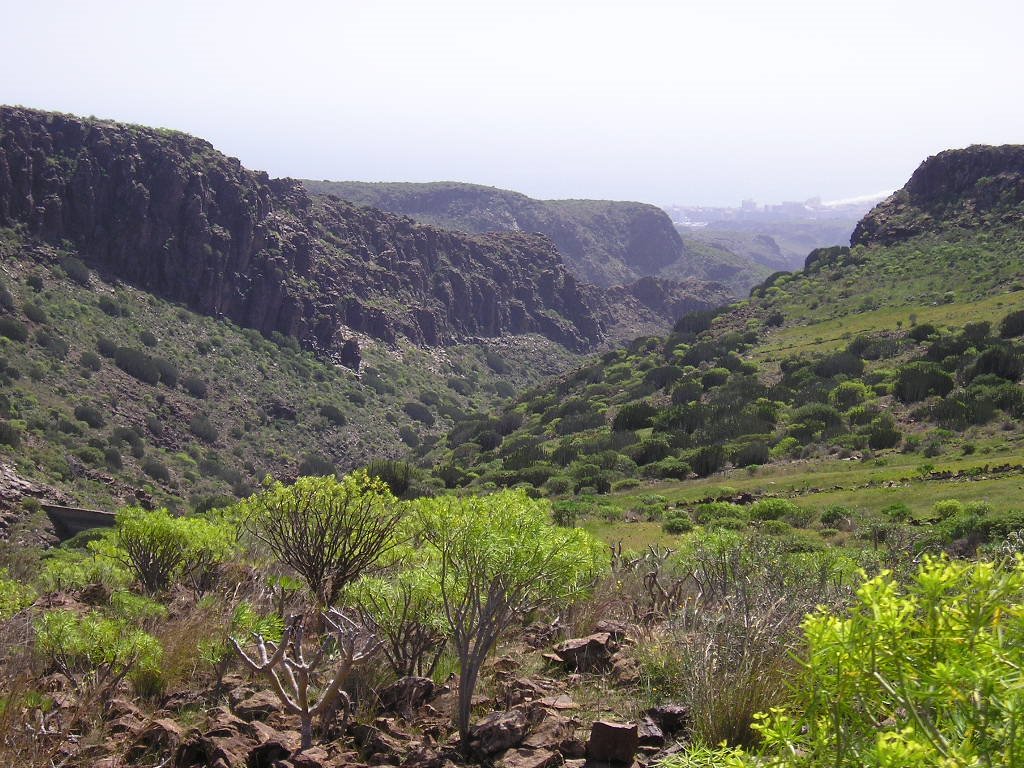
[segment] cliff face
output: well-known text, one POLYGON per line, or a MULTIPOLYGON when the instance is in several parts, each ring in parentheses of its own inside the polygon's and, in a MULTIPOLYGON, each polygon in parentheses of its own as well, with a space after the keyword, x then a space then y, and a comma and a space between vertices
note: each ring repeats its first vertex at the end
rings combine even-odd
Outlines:
POLYGON ((353 330, 391 341, 402 335, 417 343, 443 344, 465 337, 535 332, 579 350, 605 339, 612 314, 607 297, 583 289, 566 270, 553 244, 543 237, 516 232, 475 236, 418 225, 408 219, 326 198, 311 199, 296 181, 273 179, 215 151, 209 143, 180 133, 2 106, 0 110, 0 226, 24 226, 30 235, 58 244, 66 239, 99 270, 207 314, 225 317, 250 328, 295 336, 311 347, 335 351, 353 330))
POLYGON ((409 216, 421 222, 473 233, 504 231, 526 231, 544 234, 554 242, 571 273, 578 279, 604 287, 624 285, 643 277, 655 275, 671 264, 688 277, 706 277, 690 256, 667 214, 659 208, 644 203, 597 200, 536 200, 515 192, 478 185, 450 182, 420 183, 376 183, 316 181, 303 181, 307 189, 316 194, 331 195, 354 202, 409 216))
POLYGON ((890 244, 932 231, 957 228, 972 229, 988 226, 1024 225, 1024 145, 985 146, 976 145, 964 149, 944 151, 925 160, 902 189, 870 211, 858 224, 851 239, 852 244, 890 244))

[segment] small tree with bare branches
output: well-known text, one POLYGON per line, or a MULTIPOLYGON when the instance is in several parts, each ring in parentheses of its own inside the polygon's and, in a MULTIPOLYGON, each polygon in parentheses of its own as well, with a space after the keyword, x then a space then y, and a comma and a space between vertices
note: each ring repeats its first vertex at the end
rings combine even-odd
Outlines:
POLYGON ((254 634, 255 656, 246 652, 237 638, 231 637, 232 647, 250 669, 267 677, 286 712, 300 717, 302 750, 312 747, 314 717, 324 719, 335 711, 339 701, 343 711, 343 722, 347 722, 351 706, 350 696, 341 687, 355 665, 373 655, 380 647, 380 643, 372 633, 336 609, 320 614, 328 630, 320 639, 319 646, 310 651, 306 646, 303 615, 296 615, 289 619, 279 643, 275 643, 259 634, 254 634), (311 700, 310 690, 322 677, 329 680, 316 701, 311 700), (329 674, 321 675, 321 670, 331 669, 329 674))

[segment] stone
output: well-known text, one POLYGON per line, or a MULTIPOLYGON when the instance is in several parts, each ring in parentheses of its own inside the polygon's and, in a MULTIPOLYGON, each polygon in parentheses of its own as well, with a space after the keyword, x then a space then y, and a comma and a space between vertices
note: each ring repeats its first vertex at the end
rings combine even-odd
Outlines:
POLYGON ((690 709, 683 705, 668 704, 654 707, 647 711, 646 715, 662 729, 664 733, 670 735, 688 730, 690 723, 690 709))
POLYGON ((494 764, 495 768, 549 768, 562 762, 561 756, 555 752, 543 748, 537 749, 525 747, 506 750, 495 758, 494 764))
POLYGON ((238 702, 233 708, 236 715, 247 722, 258 720, 263 721, 273 714, 282 710, 281 702, 275 694, 269 691, 260 691, 238 702))
POLYGON ((665 745, 665 735, 661 728, 648 716, 638 724, 638 743, 640 747, 649 747, 660 748, 665 745))
POLYGON ((609 619, 601 619, 594 625, 594 633, 607 633, 613 642, 619 643, 626 639, 631 628, 628 624, 622 622, 609 619))
POLYGON ((277 762, 287 760, 291 757, 292 751, 278 740, 271 740, 258 745, 251 749, 246 759, 247 763, 246 768, 275 768, 277 762))
POLYGON ((412 676, 400 679, 379 691, 378 696, 382 711, 408 715, 433 699, 437 687, 431 678, 412 676))
POLYGON ((587 746, 587 758, 598 761, 631 764, 639 746, 638 729, 637 724, 626 724, 600 720, 593 723, 589 740, 587 746))
POLYGON ((554 647, 555 652, 562 660, 566 669, 574 671, 584 672, 607 671, 611 665, 611 635, 607 633, 596 633, 585 637, 570 639, 554 647))
POLYGON ((641 670, 639 665, 635 659, 620 653, 615 655, 612 662, 612 678, 617 685, 625 687, 632 686, 639 684, 641 680, 641 670))
POLYGON ((162 753, 173 750, 181 743, 183 736, 182 730, 175 721, 168 718, 157 718, 143 728, 129 747, 125 754, 126 761, 130 764, 138 763, 146 753, 162 753))
POLYGON ((529 726, 529 719, 525 710, 521 708, 515 708, 509 711, 492 713, 471 727, 469 737, 471 750, 475 753, 487 756, 496 754, 520 744, 526 736, 529 726))
POLYGON ((567 694, 558 694, 560 695, 550 696, 539 699, 536 703, 545 707, 560 711, 578 709, 578 704, 567 694))

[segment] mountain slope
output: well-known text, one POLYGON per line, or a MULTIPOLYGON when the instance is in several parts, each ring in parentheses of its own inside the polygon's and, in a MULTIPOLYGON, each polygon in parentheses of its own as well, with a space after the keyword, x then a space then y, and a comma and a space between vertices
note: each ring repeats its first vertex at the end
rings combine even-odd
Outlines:
POLYGON ((379 183, 305 180, 303 184, 311 193, 328 195, 412 217, 418 221, 472 233, 518 231, 538 232, 552 239, 571 273, 579 279, 605 287, 628 284, 640 278, 653 276, 685 280, 699 279, 726 283, 743 293, 757 276, 715 269, 715 262, 708 263, 707 254, 692 253, 682 240, 664 211, 654 206, 635 202, 595 200, 537 200, 515 192, 485 186, 453 182, 415 183, 379 183))
POLYGON ((684 317, 668 337, 641 338, 511 402, 501 413, 462 421, 431 457, 447 484, 533 484, 553 494, 636 485, 639 477, 672 482, 711 475, 723 469, 827 457, 861 460, 895 449, 931 458, 956 448, 1021 461, 1024 386, 1024 219, 1020 215, 1024 178, 1018 170, 1018 148, 973 148, 940 156, 946 180, 926 163, 902 191, 870 212, 858 232, 892 232, 876 240, 865 234, 854 248, 824 248, 811 253, 800 273, 778 273, 753 290, 750 299, 725 311, 684 317))
MULTIPOLYGON (((209 143, 180 133, 10 107, 0 108, 0 226, 22 226, 26 233, 58 246, 67 241, 92 265, 111 275, 211 316, 224 317, 267 334, 275 331, 297 338, 309 348, 335 355, 356 332, 392 342, 401 337, 420 344, 443 345, 478 336, 537 333, 575 350, 590 349, 615 333, 613 315, 618 309, 601 290, 582 285, 567 272, 555 247, 545 238, 518 232, 469 235, 415 224, 408 219, 322 197, 311 199, 297 182, 268 178, 215 151, 209 143)), ((715 303, 717 294, 691 296, 695 305, 715 303)))

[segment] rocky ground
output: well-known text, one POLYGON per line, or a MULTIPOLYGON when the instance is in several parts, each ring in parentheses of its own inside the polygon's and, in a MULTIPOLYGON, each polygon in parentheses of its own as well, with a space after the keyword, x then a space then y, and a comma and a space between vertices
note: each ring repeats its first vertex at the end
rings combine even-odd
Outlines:
MULTIPOLYGON (((616 701, 626 701, 640 683, 639 669, 629 653, 636 640, 633 627, 613 621, 598 621, 589 635, 552 644, 550 628, 532 627, 522 640, 488 663, 474 706, 474 722, 467 745, 461 743, 452 718, 458 695, 458 678, 454 673, 444 685, 424 677, 405 677, 377 691, 373 701, 357 702, 355 716, 347 721, 340 716, 317 725, 313 748, 301 750, 299 718, 288 716, 264 679, 231 673, 205 690, 176 691, 149 705, 125 692, 101 702, 79 702, 58 674, 42 681, 56 706, 36 714, 33 737, 50 752, 53 765, 104 768, 135 766, 237 768, 334 768, 365 765, 410 768, 453 768, 460 765, 477 764, 506 768, 606 768, 614 766, 641 768, 678 749, 686 737, 690 718, 685 706, 668 704, 629 714, 614 711, 616 701)), ((88 595, 50 597, 47 605, 86 611, 88 595)))

